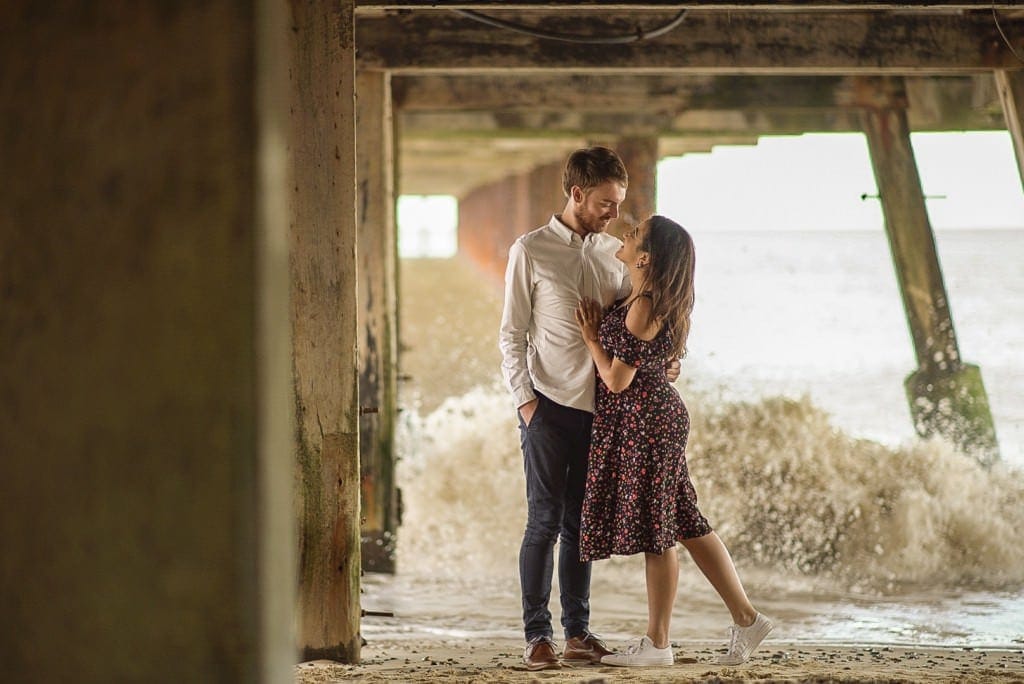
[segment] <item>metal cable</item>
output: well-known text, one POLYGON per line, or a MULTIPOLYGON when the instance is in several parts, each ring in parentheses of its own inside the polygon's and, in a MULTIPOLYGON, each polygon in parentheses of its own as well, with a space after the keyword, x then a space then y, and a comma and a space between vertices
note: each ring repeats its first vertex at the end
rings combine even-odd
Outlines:
POLYGON ((1006 35, 999 21, 995 6, 995 2, 993 0, 991 9, 994 23, 1003 40, 1014 56, 1020 62, 1024 63, 1024 59, 1018 53, 1006 35))
POLYGON ((460 15, 491 26, 513 31, 538 38, 554 40, 565 42, 585 44, 623 44, 636 42, 657 37, 669 32, 681 24, 685 18, 687 10, 683 9, 668 23, 646 32, 642 27, 637 27, 636 33, 626 34, 615 36, 595 37, 547 31, 488 16, 472 10, 453 9, 452 11, 460 15))

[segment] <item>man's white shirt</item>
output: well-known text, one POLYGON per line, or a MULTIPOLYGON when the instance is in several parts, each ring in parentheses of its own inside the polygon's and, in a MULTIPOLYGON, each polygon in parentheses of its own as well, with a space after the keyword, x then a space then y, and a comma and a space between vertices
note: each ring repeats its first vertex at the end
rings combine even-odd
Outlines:
POLYGON ((613 256, 622 244, 617 238, 603 233, 590 233, 583 239, 553 215, 548 224, 518 238, 510 248, 505 280, 504 307, 499 335, 504 379, 518 407, 534 399, 536 390, 561 405, 593 412, 595 397, 595 371, 590 353, 584 343, 574 315, 579 300, 586 296, 607 307, 630 292, 627 268, 613 256))

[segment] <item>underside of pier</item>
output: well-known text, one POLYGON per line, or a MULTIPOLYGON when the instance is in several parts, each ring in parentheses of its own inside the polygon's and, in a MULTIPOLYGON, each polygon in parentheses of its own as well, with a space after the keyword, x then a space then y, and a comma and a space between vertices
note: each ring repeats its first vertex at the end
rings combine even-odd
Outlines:
POLYGON ((918 364, 906 383, 921 434, 937 431, 995 454, 980 372, 960 357, 909 138, 911 130, 1008 129, 1024 166, 1024 13, 1015 2, 477 2, 340 0, 160 3, 104 8, 94 3, 13 1, 0 8, 0 170, 0 338, 5 346, 0 372, 0 528, 4 541, 0 586, 7 630, 0 640, 4 671, 13 681, 281 682, 297 657, 360 660, 360 573, 395 568, 390 544, 399 524, 393 448, 398 366, 394 205, 397 194, 455 194, 469 213, 481 192, 509 196, 507 214, 466 239, 478 253, 498 262, 513 235, 534 227, 536 211, 551 212, 559 164, 574 147, 600 141, 621 149, 632 176, 629 211, 637 217, 653 209, 654 167, 661 157, 804 131, 863 131, 868 140, 918 364), (950 399, 962 421, 947 423, 931 408, 950 399))
MULTIPOLYGON (((459 198, 459 251, 500 285, 509 246, 517 236, 543 223, 561 203, 560 166, 571 150, 594 142, 613 146, 625 160, 631 179, 622 221, 636 221, 655 210, 657 162, 664 157, 707 151, 718 145, 756 144, 761 136, 825 132, 860 132, 867 136, 918 366, 907 378, 909 417, 922 435, 943 434, 986 463, 998 457, 998 450, 979 368, 962 362, 909 136, 911 131, 1000 130, 1019 128, 1022 10, 1007 5, 972 3, 685 3, 596 2, 360 3, 356 4, 357 71, 379 74, 390 96, 392 157, 385 161, 396 186, 368 202, 393 203, 395 194, 447 194, 459 198)), ((362 432, 364 512, 376 504, 378 526, 364 529, 363 568, 394 571, 393 541, 397 530, 391 445, 386 423, 382 432, 362 432)), ((390 292, 389 280, 377 278, 377 286, 390 292)), ((1018 132, 1013 137, 1018 153, 1023 144, 1018 132)), ((393 263, 393 251, 379 262, 393 263)))

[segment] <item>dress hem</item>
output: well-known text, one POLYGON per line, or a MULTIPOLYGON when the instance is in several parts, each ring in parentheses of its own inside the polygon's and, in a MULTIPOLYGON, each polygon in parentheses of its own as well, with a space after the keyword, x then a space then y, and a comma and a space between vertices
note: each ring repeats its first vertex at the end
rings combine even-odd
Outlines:
POLYGON ((676 538, 673 544, 664 547, 659 550, 651 550, 650 548, 642 547, 629 551, 618 551, 614 550, 606 554, 599 554, 592 557, 584 557, 582 553, 580 557, 581 562, 591 562, 609 559, 614 556, 621 556, 623 557, 635 555, 639 553, 652 553, 660 555, 665 551, 672 548, 686 540, 699 538, 707 535, 713 532, 714 528, 710 528, 705 533, 691 537, 682 537, 676 538))

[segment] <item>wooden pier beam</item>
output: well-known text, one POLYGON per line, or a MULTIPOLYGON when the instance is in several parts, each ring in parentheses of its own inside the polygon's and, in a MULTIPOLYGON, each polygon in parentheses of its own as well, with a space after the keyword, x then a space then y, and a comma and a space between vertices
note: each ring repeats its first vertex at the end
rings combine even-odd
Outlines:
POLYGON ((393 135, 390 76, 387 72, 359 72, 356 77, 357 133, 359 316, 359 344, 360 458, 362 537, 361 544, 362 570, 391 573, 395 571, 394 547, 400 512, 395 470, 394 436, 397 406, 397 297, 396 293, 397 241, 395 222, 393 135))
MULTIPOLYGON (((691 74, 789 74, 940 75, 988 73, 995 69, 1020 69, 1020 63, 1012 52, 1019 51, 1021 19, 1005 16, 1000 25, 1013 42, 1004 43, 993 29, 991 12, 947 13, 902 12, 882 14, 851 9, 846 12, 759 12, 755 11, 691 12, 682 27, 650 41, 600 46, 560 43, 554 49, 550 42, 509 31, 501 31, 455 13, 420 11, 361 15, 358 28, 360 67, 408 73, 469 74, 527 72, 567 73, 572 72, 691 74)), ((546 17, 544 27, 586 35, 606 35, 631 29, 641 16, 636 12, 566 14, 564 10, 546 17)), ((527 12, 521 19, 534 24, 539 18, 527 12)), ((503 18, 514 20, 520 16, 506 13, 503 18)))
POLYGON ((902 78, 863 79, 859 85, 865 131, 885 218, 885 224, 900 290, 917 358, 918 369, 906 378, 905 387, 915 428, 921 436, 942 435, 986 465, 999 458, 995 430, 979 366, 962 363, 946 291, 910 138, 902 78))
POLYGON ((1012 138, 1021 182, 1024 188, 1024 71, 1018 71, 996 70, 994 74, 1007 126, 1012 138))
POLYGON ((629 186, 626 198, 620 208, 619 228, 628 228, 652 215, 656 211, 657 189, 657 165, 659 158, 659 139, 655 136, 622 137, 615 147, 627 170, 629 177, 629 186))
POLYGON ((359 416, 357 358, 356 209, 354 0, 314 0, 292 3, 292 120, 294 181, 291 254, 293 355, 297 427, 297 495, 299 536, 299 601, 298 644, 303 660, 325 658, 358 663, 360 656, 359 416))

